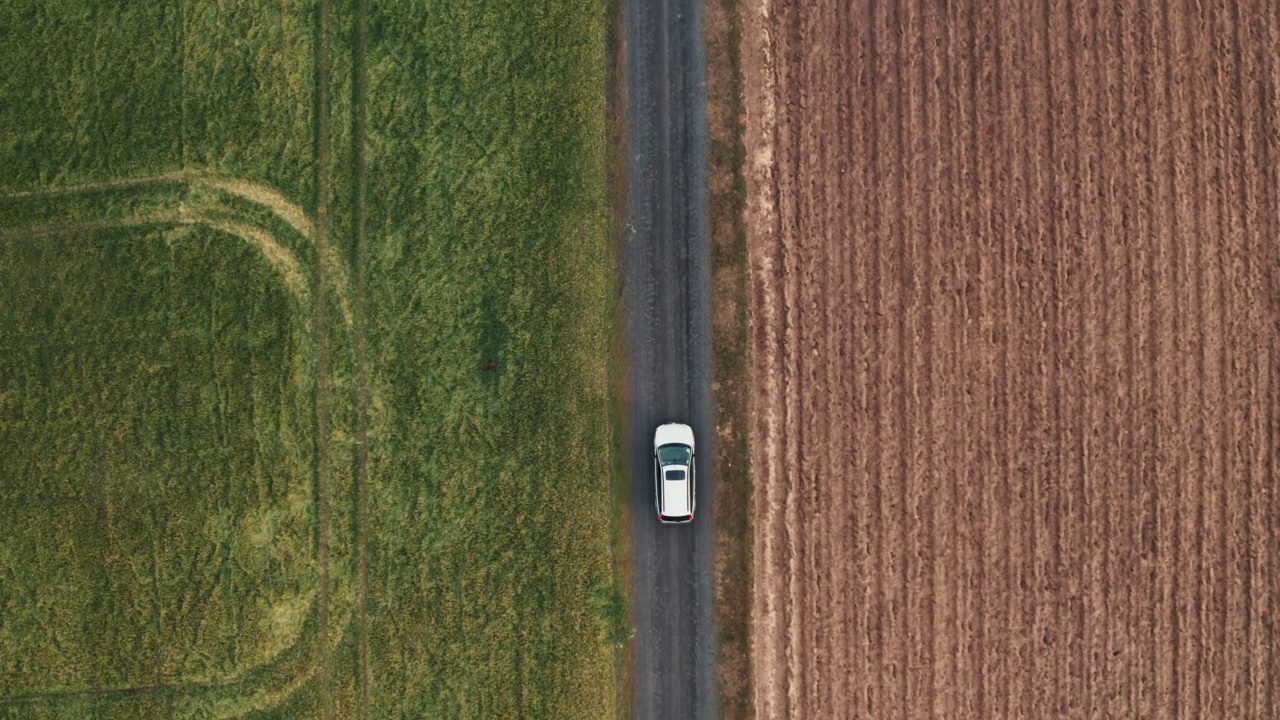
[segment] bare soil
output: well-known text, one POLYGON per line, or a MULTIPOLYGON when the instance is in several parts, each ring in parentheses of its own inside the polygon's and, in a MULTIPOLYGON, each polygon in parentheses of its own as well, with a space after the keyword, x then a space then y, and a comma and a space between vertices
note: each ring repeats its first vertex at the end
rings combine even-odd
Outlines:
POLYGON ((758 717, 1280 717, 1276 645, 1279 498, 1276 494, 1280 306, 1277 171, 1280 4, 1251 0, 1199 4, 1084 1, 1079 3, 742 0, 747 222, 751 272, 753 549, 752 664, 755 710, 758 717))

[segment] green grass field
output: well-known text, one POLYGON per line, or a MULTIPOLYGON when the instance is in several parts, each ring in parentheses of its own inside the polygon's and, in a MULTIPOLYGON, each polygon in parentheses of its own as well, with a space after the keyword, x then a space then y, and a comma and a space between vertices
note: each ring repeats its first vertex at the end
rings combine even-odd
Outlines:
POLYGON ((611 262, 605 199, 604 4, 534 3, 179 2, 131 4, 21 1, 0 5, 0 61, 13 70, 0 79, 0 359, 0 632, 0 718, 250 717, 385 718, 609 717, 615 714, 614 642, 624 621, 611 563, 609 346, 611 262))

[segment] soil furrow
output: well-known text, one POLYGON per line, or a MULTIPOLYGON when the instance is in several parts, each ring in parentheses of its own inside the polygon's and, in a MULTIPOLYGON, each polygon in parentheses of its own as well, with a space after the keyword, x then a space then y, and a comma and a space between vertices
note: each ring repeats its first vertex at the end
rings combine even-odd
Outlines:
MULTIPOLYGON (((1212 345, 1220 341, 1219 328, 1210 322, 1218 275, 1205 267, 1217 239, 1211 236, 1212 219, 1208 218, 1211 192, 1195 193, 1212 174, 1203 171, 1203 165, 1211 161, 1213 151, 1202 77, 1211 61, 1203 20, 1186 11, 1184 24, 1186 40, 1191 46, 1191 68, 1187 94, 1194 105, 1191 114, 1192 144, 1186 154, 1179 150, 1178 158, 1190 157, 1190 152, 1204 158, 1206 163, 1190 163, 1191 181, 1175 187, 1174 196, 1188 198, 1194 202, 1192 220, 1194 242, 1182 243, 1182 279, 1189 273, 1195 277, 1189 284, 1174 278, 1175 288, 1187 287, 1195 292, 1189 307, 1179 294, 1174 301, 1178 318, 1194 318, 1197 329, 1181 336, 1197 338, 1195 376, 1184 373, 1180 387, 1197 387, 1199 395, 1195 408, 1196 427, 1182 426, 1181 433, 1194 433, 1198 463, 1186 516, 1194 516, 1194 523, 1184 523, 1180 534, 1193 544, 1194 551, 1179 553, 1181 562, 1179 587, 1194 598, 1183 600, 1184 628, 1178 650, 1185 661, 1182 681, 1185 691, 1180 699, 1180 717, 1191 718, 1205 701, 1206 669, 1205 638, 1214 630, 1208 621, 1205 551, 1210 544, 1207 539, 1206 475, 1217 472, 1217 455, 1213 452, 1211 408, 1218 410, 1216 353, 1212 345)), ((1192 366, 1182 362, 1181 367, 1188 371, 1192 366)))
POLYGON ((1186 364, 1170 357, 1181 350, 1172 340, 1175 335, 1170 315, 1180 316, 1180 307, 1167 312, 1169 303, 1181 301, 1169 297, 1169 238, 1176 237, 1181 222, 1177 179, 1179 149, 1169 149, 1170 134, 1176 131, 1180 139, 1188 123, 1174 103, 1175 88, 1181 88, 1174 76, 1175 48, 1181 53, 1181 43, 1174 40, 1180 22, 1169 15, 1169 6, 1166 0, 1163 56, 1163 86, 1167 113, 1174 119, 1169 123, 1161 113, 1154 114, 1160 122, 1152 142, 1156 153, 1155 165, 1164 171, 1155 176, 1161 192, 1157 204, 1165 212, 1164 223, 1153 227, 1153 246, 1149 261, 1152 322, 1151 363, 1156 381, 1150 401, 1154 410, 1155 441, 1152 448, 1155 459, 1153 479, 1157 486, 1155 493, 1159 534, 1156 574, 1160 585, 1162 637, 1160 650, 1166 659, 1169 682, 1166 691, 1168 717, 1179 718, 1185 704, 1182 662, 1187 654, 1181 643, 1180 629, 1186 630, 1181 611, 1182 594, 1180 565, 1185 557, 1180 553, 1179 540, 1184 534, 1177 506, 1168 494, 1159 492, 1159 478, 1170 478, 1169 485, 1183 492, 1185 458, 1168 458, 1176 449, 1165 450, 1162 446, 1166 428, 1171 428, 1170 437, 1181 433, 1182 398, 1171 391, 1184 386, 1176 370, 1186 364), (1172 362, 1173 368, 1162 366, 1161 359, 1172 362))
MULTIPOLYGON (((1143 373, 1138 364, 1138 336, 1142 331, 1137 323, 1135 307, 1142 293, 1135 291, 1135 257, 1150 235, 1149 208, 1151 204, 1149 177, 1145 173, 1140 177, 1131 176, 1125 192, 1125 214, 1129 227, 1127 242, 1134 252, 1123 252, 1124 262, 1124 325, 1125 411, 1121 419, 1125 424, 1124 456, 1135 466, 1127 483, 1127 505, 1125 538, 1130 556, 1122 577, 1129 629, 1128 664, 1129 675, 1125 690, 1127 698, 1124 716, 1149 716, 1154 712, 1150 690, 1154 683, 1153 629, 1150 624, 1150 616, 1138 601, 1152 596, 1152 588, 1145 584, 1150 575, 1147 569, 1151 562, 1144 536, 1146 504, 1139 437, 1142 433, 1140 403, 1143 373)), ((1139 116, 1150 118, 1151 112, 1139 113, 1138 108, 1151 109, 1148 61, 1151 46, 1143 40, 1148 34, 1135 27, 1139 9, 1129 0, 1120 7, 1122 43, 1127 50, 1121 97, 1133 99, 1134 106, 1124 105, 1124 137, 1127 156, 1126 167, 1140 167, 1149 172, 1149 131, 1139 116)))
POLYGON ((920 185, 921 211, 924 216, 924 227, 920 234, 920 258, 918 265, 922 273, 922 312, 921 363, 917 394, 921 403, 917 451, 912 461, 922 476, 918 487, 919 503, 916 519, 917 533, 923 533, 921 556, 917 559, 920 591, 923 595, 913 616, 918 618, 919 634, 918 662, 919 690, 914 696, 920 699, 916 716, 937 715, 936 603, 938 594, 936 565, 937 551, 935 524, 937 464, 934 390, 935 374, 933 359, 937 340, 933 310, 943 302, 938 287, 939 274, 935 254, 935 239, 940 235, 940 219, 936 200, 936 186, 940 178, 940 156, 937 145, 940 134, 937 120, 940 101, 936 79, 939 73, 936 54, 930 51, 925 38, 937 36, 937 10, 931 3, 921 10, 918 3, 920 52, 924 59, 920 63, 918 84, 921 89, 920 118, 914 125, 924 147, 920 153, 917 180, 920 185))
MULTIPOLYGON (((874 387, 870 390, 873 402, 869 411, 873 429, 872 440, 874 463, 866 476, 871 487, 869 508, 870 522, 875 549, 874 597, 868 610, 870 623, 869 634, 873 649, 868 678, 871 695, 870 716, 887 716, 891 710, 885 694, 888 647, 886 592, 886 525, 884 518, 883 491, 885 446, 884 427, 885 405, 881 391, 886 385, 884 360, 877 355, 872 364, 875 369, 874 387)), ((882 100, 890 94, 885 85, 884 52, 881 46, 886 25, 884 5, 892 0, 872 0, 871 23, 872 31, 870 57, 875 64, 870 98, 875 98, 872 153, 869 159, 876 193, 884 192, 880 184, 888 175, 882 155, 886 127, 881 118, 888 114, 888 109, 882 109, 882 100)), ((884 288, 888 281, 883 266, 885 229, 882 204, 877 197, 871 197, 869 206, 874 240, 869 261, 874 273, 869 283, 873 293, 875 313, 873 337, 878 345, 885 325, 884 288)))
POLYGON ((908 441, 907 414, 907 389, 910 352, 906 335, 906 285, 910 281, 907 251, 908 219, 906 209, 912 191, 907 178, 905 117, 909 100, 903 69, 907 30, 903 7, 905 0, 893 0, 889 22, 895 42, 889 67, 892 90, 886 97, 891 107, 892 164, 890 172, 894 212, 885 214, 889 221, 886 232, 894 248, 882 257, 885 263, 884 283, 887 297, 886 318, 893 331, 885 358, 892 371, 891 378, 884 386, 886 432, 890 433, 886 448, 893 459, 882 475, 887 485, 882 497, 890 542, 886 570, 893 583, 886 596, 890 660, 887 664, 890 698, 886 708, 888 717, 906 716, 909 710, 909 638, 906 623, 908 612, 909 531, 906 494, 908 441))
POLYGON ((804 262, 802 247, 808 227, 800 213, 804 197, 802 132, 805 84, 802 77, 803 45, 801 22, 803 8, 798 4, 787 8, 787 32, 780 57, 786 60, 782 77, 787 100, 782 125, 786 142, 781 143, 778 166, 785 171, 779 175, 780 217, 782 224, 784 294, 783 377, 784 399, 783 431, 791 441, 783 445, 786 486, 782 531, 786 550, 788 582, 787 597, 783 604, 789 657, 794 659, 787 665, 785 706, 788 715, 803 714, 802 691, 810 655, 801 650, 806 631, 803 614, 803 581, 808 561, 803 535, 799 532, 800 518, 809 516, 803 511, 805 482, 799 449, 809 438, 802 411, 804 337, 809 328, 804 324, 805 307, 801 278, 804 262))
MULTIPOLYGON (((934 444, 940 457, 956 457, 962 421, 958 399, 958 376, 961 288, 957 259, 956 222, 960 216, 958 196, 959 180, 957 172, 960 143, 957 118, 961 105, 956 74, 963 51, 957 40, 954 2, 947 2, 939 34, 945 36, 945 46, 941 47, 940 74, 943 82, 939 158, 942 167, 939 187, 941 204, 940 237, 947 240, 947 252, 938 254, 939 277, 944 293, 937 312, 942 338, 939 353, 937 386, 931 393, 938 404, 933 426, 941 436, 934 444)), ((934 641, 934 653, 937 658, 936 682, 940 684, 935 701, 935 715, 957 716, 958 646, 960 636, 957 598, 959 594, 956 523, 958 508, 956 463, 943 463, 938 473, 938 494, 933 523, 937 548, 935 566, 937 575, 934 626, 937 630, 934 641)))
MULTIPOLYGON (((963 435, 962 455, 963 464, 957 475, 960 482, 956 498, 961 513, 954 540, 957 545, 960 570, 957 628, 960 656, 957 660, 958 701, 962 713, 981 715, 982 673, 982 649, 978 641, 981 576, 981 549, 977 546, 976 529, 981 481, 979 433, 970 432, 963 435)), ((967 2, 963 19, 963 44, 968 54, 962 68, 960 156, 958 160, 965 201, 960 211, 962 237, 979 239, 981 217, 978 210, 982 201, 979 185, 980 107, 980 88, 979 81, 982 43, 977 33, 978 2, 967 2)), ((962 311, 964 322, 958 351, 961 359, 959 385, 970 426, 974 425, 973 408, 977 401, 977 354, 980 350, 975 323, 980 308, 982 287, 980 250, 973 240, 964 244, 962 258, 965 290, 962 311)))
MULTIPOLYGON (((1244 205, 1242 235, 1246 297, 1244 302, 1249 324, 1246 337, 1240 341, 1256 348, 1265 344, 1270 335, 1266 320, 1266 248, 1260 232, 1261 222, 1259 205, 1266 202, 1262 169, 1258 168, 1257 155, 1250 150, 1261 143, 1259 125, 1265 109, 1262 105, 1256 78, 1263 65, 1253 47, 1264 53, 1261 18, 1246 16, 1238 0, 1234 5, 1235 21, 1234 51, 1238 59, 1236 110, 1240 133, 1236 150, 1239 166, 1237 192, 1244 205)), ((1265 486, 1262 465, 1266 455, 1262 443, 1254 442, 1241 448, 1246 467, 1243 506, 1237 510, 1243 517, 1243 532, 1235 547, 1240 564, 1236 571, 1246 579, 1241 588, 1242 617, 1239 632, 1239 667, 1231 672, 1240 684, 1239 716, 1261 716, 1264 711, 1261 702, 1265 675, 1260 674, 1265 664, 1264 633, 1258 632, 1260 575, 1266 563, 1258 511, 1259 489, 1265 486)), ((1265 394, 1264 358, 1252 351, 1246 354, 1247 373, 1239 391, 1246 437, 1263 437, 1262 413, 1251 406, 1251 398, 1265 394)))
POLYGON ((1145 74, 1150 79, 1144 101, 1153 111, 1146 114, 1144 153, 1146 160, 1146 203, 1149 235, 1142 264, 1144 312, 1140 324, 1145 335, 1140 346, 1146 349, 1143 366, 1147 373, 1144 480, 1144 547, 1149 557, 1149 591, 1154 596, 1149 605, 1150 617, 1151 660, 1155 674, 1151 702, 1157 714, 1176 718, 1178 681, 1174 652, 1172 591, 1168 574, 1163 572, 1163 564, 1178 561, 1171 557, 1169 534, 1171 524, 1159 491, 1159 472, 1163 470, 1158 458, 1160 406, 1158 400, 1159 387, 1175 380, 1161 372, 1157 362, 1162 355, 1156 337, 1156 242, 1163 234, 1174 230, 1170 220, 1175 215, 1167 183, 1172 177, 1172 165, 1168 165, 1169 175, 1162 174, 1164 157, 1159 154, 1160 144, 1168 142, 1167 113, 1172 114, 1170 58, 1174 22, 1169 14, 1169 0, 1162 0, 1159 32, 1152 22, 1150 29, 1149 63, 1145 74), (1153 112, 1158 106, 1164 112, 1153 112))
MULTIPOLYGON (((1138 616, 1135 611, 1133 584, 1139 576, 1137 523, 1138 507, 1135 498, 1136 478, 1121 476, 1107 479, 1105 532, 1108 538, 1108 560, 1104 573, 1109 619, 1106 650, 1108 658, 1106 714, 1113 717, 1135 715, 1137 699, 1133 691, 1136 677, 1141 673, 1142 656, 1137 638, 1138 616)), ((1105 293, 1109 306, 1104 333, 1113 374, 1119 384, 1105 430, 1110 436, 1108 463, 1121 468, 1133 458, 1133 423, 1134 377, 1132 363, 1132 306, 1130 252, 1106 247, 1105 293)), ((1114 3, 1106 21, 1113 35, 1118 66, 1107 77, 1104 165, 1106 154, 1117 153, 1123 169, 1139 167, 1130 119, 1135 113, 1137 89, 1132 86, 1134 50, 1129 22, 1131 12, 1125 3, 1114 3)), ((1136 193, 1133 173, 1109 167, 1103 178, 1112 207, 1108 235, 1102 239, 1130 249, 1136 245, 1138 231, 1132 198, 1136 193)))
POLYGON ((1249 426, 1248 406, 1254 353, 1240 353, 1241 346, 1258 347, 1258 338, 1252 333, 1254 298, 1250 297, 1251 255, 1248 239, 1249 214, 1255 202, 1247 182, 1246 138, 1251 134, 1244 118, 1244 54, 1242 50, 1239 0, 1232 0, 1229 12, 1224 13, 1224 19, 1232 25, 1225 38, 1230 79, 1224 116, 1227 126, 1226 165, 1232 181, 1227 187, 1235 198, 1228 219, 1230 309, 1225 309, 1232 321, 1227 368, 1230 372, 1229 420, 1233 431, 1228 437, 1228 477, 1240 477, 1241 483, 1223 482, 1223 514, 1229 521, 1223 540, 1222 560, 1226 565, 1225 590, 1225 617, 1223 678, 1224 712, 1231 717, 1246 717, 1251 683, 1248 632, 1250 617, 1249 595, 1253 578, 1249 558, 1252 464, 1249 451, 1243 447, 1240 439, 1249 426))
MULTIPOLYGON (((1280 716, 1280 695, 1277 691, 1274 630, 1280 617, 1280 591, 1280 559, 1277 555, 1276 525, 1280 520, 1280 495, 1274 486, 1280 449, 1277 445, 1277 415, 1275 408, 1280 407, 1280 393, 1276 386, 1277 332, 1280 328, 1280 249, 1273 246, 1261 256, 1267 268, 1261 280, 1267 306, 1264 312, 1263 335, 1267 338, 1265 351, 1259 354, 1266 365, 1264 390, 1259 393, 1264 402, 1265 432, 1261 450, 1263 457, 1258 464, 1266 481, 1260 485, 1261 495, 1255 507, 1262 529, 1256 551, 1262 568, 1257 605, 1260 617, 1259 644, 1265 648, 1265 658, 1258 666, 1261 681, 1258 717, 1280 716)), ((1280 140, 1280 126, 1276 123, 1280 105, 1277 43, 1280 39, 1280 8, 1272 4, 1263 8, 1263 17, 1250 25, 1258 30, 1260 117, 1262 123, 1260 144, 1263 158, 1263 185, 1266 211, 1262 213, 1266 230, 1262 238, 1276 238, 1280 228, 1277 223, 1276 210, 1280 205, 1280 153, 1277 144, 1280 140)))
MULTIPOLYGON (((870 501, 872 438, 870 430, 871 397, 874 390, 871 368, 877 361, 871 339, 877 320, 871 296, 876 281, 869 265, 875 258, 867 251, 877 230, 870 220, 870 209, 875 204, 875 188, 871 180, 872 159, 876 142, 875 111, 862 101, 862 91, 874 98, 875 78, 874 61, 868 59, 864 49, 872 48, 873 27, 869 14, 853 14, 848 53, 857 68, 857 84, 849 82, 847 99, 855 131, 849 141, 852 150, 844 160, 849 163, 849 172, 857 184, 850 206, 866 210, 853 213, 856 249, 853 255, 857 320, 851 336, 856 338, 856 375, 854 408, 856 428, 856 462, 853 467, 856 509, 850 523, 856 528, 854 548, 859 563, 853 615, 856 678, 850 678, 852 715, 872 713, 872 626, 870 614, 873 605, 872 578, 876 576, 870 518, 872 511, 870 501), (865 164, 854 162, 858 157, 869 158, 865 164)), ((869 11, 867 5, 857 4, 858 10, 869 11)))
POLYGON ((757 406, 776 413, 757 422, 757 556, 769 579, 755 590, 757 713, 763 717, 1189 717, 1274 715, 1274 651, 1265 630, 1276 621, 1274 448, 1274 385, 1280 251, 1269 241, 1276 228, 1275 8, 1250 0, 1202 7, 1176 0, 1036 4, 878 0, 849 4, 766 0, 758 14, 769 92, 747 95, 774 104, 776 144, 759 149, 777 208, 766 226, 747 214, 756 289, 753 316, 757 406))
MULTIPOLYGON (((858 205, 858 168, 850 166, 849 159, 855 155, 855 132, 838 135, 830 170, 836 181, 832 208, 825 217, 828 236, 833 238, 833 264, 838 272, 835 302, 828 305, 836 323, 824 362, 838 373, 841 381, 829 400, 833 410, 831 425, 832 445, 826 470, 827 480, 837 486, 835 508, 827 521, 826 550, 834 558, 840 557, 839 550, 847 545, 846 555, 840 560, 831 587, 835 623, 827 640, 834 663, 827 686, 826 713, 833 717, 855 716, 860 692, 855 683, 865 649, 856 611, 860 584, 867 570, 861 558, 864 529, 860 519, 859 459, 862 451, 855 441, 859 406, 865 391, 857 352, 859 320, 864 319, 859 302, 862 290, 858 281, 855 246, 864 237, 861 226, 853 223, 842 231, 842 225, 858 205)), ((857 42, 850 3, 837 3, 834 9, 833 78, 844 78, 843 88, 837 83, 836 120, 837 127, 861 128, 853 94, 861 87, 863 75, 853 50, 857 42)))
POLYGON ((927 266, 921 251, 921 193, 923 153, 922 86, 919 80, 923 52, 919 9, 915 0, 902 0, 898 8, 900 46, 897 73, 902 98, 898 115, 900 139, 898 150, 904 191, 898 207, 899 219, 901 309, 899 326, 902 351, 898 388, 898 477, 902 567, 899 607, 903 615, 902 662, 901 671, 902 715, 914 718, 928 690, 920 684, 924 676, 924 624, 911 619, 924 617, 925 586, 923 549, 922 498, 926 483, 919 474, 923 471, 921 425, 908 419, 920 416, 921 391, 920 344, 923 335, 921 299, 923 278, 919 269, 927 266))
POLYGON ((1047 292, 1050 305, 1048 314, 1049 334, 1046 355, 1051 367, 1047 380, 1051 419, 1059 437, 1047 444, 1053 454, 1051 475, 1047 483, 1046 514, 1047 568, 1049 596, 1044 600, 1049 606, 1053 635, 1048 652, 1052 679, 1052 693, 1047 711, 1056 715, 1065 715, 1070 681, 1064 646, 1069 643, 1064 607, 1071 599, 1063 557, 1063 517, 1067 511, 1063 491, 1066 481, 1065 449, 1062 440, 1068 430, 1065 424, 1062 393, 1064 355, 1063 320, 1065 259, 1063 249, 1061 220, 1064 212, 1061 174, 1063 162, 1061 157, 1063 132, 1060 107, 1067 93, 1060 75, 1065 71, 1053 62, 1059 45, 1067 39, 1063 19, 1051 3, 1046 3, 1045 36, 1045 85, 1049 94, 1045 107, 1047 135, 1047 163, 1054 169, 1044 187, 1048 205, 1045 217, 1048 223, 1046 243, 1050 275, 1047 292))

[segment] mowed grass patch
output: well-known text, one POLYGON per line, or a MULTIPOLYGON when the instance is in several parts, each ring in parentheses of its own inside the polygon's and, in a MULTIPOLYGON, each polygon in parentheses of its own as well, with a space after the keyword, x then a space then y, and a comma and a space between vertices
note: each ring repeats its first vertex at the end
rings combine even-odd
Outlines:
POLYGON ((202 226, 154 226, 0 241, 0 468, 0 609, 0 695, 227 680, 268 663, 302 641, 316 594, 313 493, 313 370, 304 350, 311 342, 294 297, 260 253, 240 240, 202 226))
POLYGON ((369 637, 374 717, 612 717, 615 698, 610 632, 618 613, 610 564, 610 438, 606 367, 609 257, 604 180, 604 9, 601 3, 466 3, 372 6, 369 21, 369 344, 373 403, 369 637))

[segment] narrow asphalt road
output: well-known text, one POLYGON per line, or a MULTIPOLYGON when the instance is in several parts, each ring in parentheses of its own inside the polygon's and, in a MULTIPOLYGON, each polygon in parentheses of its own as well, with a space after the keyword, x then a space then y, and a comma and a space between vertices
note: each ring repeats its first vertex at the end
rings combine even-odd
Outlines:
POLYGON ((714 484, 710 382, 710 279, 706 213, 707 135, 702 0, 625 0, 630 204, 622 267, 630 363, 630 507, 633 519, 635 652, 635 718, 641 719, 717 718, 722 714, 716 680, 712 619, 714 484), (698 479, 696 517, 691 525, 665 526, 657 523, 651 460, 653 430, 663 422, 683 422, 693 426, 697 447, 698 479))

